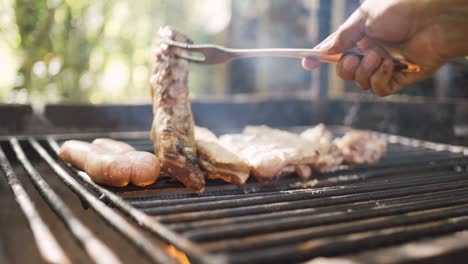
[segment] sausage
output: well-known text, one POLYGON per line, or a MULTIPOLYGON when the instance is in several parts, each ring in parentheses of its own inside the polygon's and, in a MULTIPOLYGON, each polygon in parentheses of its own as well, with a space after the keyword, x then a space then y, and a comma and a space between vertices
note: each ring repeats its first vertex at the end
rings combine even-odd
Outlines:
POLYGON ((132 165, 129 161, 128 157, 124 155, 120 154, 114 154, 107 151, 97 146, 92 145, 91 150, 88 154, 86 158, 85 168, 85 172, 96 182, 102 184, 115 187, 123 187, 128 185, 132 172, 132 165))
POLYGON ((63 160, 73 165, 82 170, 85 170, 86 158, 88 154, 91 150, 92 146, 91 144, 86 142, 75 140, 69 140, 64 143, 61 147, 59 153, 59 157, 63 160))
POLYGON ((130 182, 137 186, 146 186, 152 184, 159 178, 160 172, 160 165, 159 160, 154 154, 142 151, 132 151, 124 154, 130 161, 132 168, 132 173, 130 177, 130 182))
POLYGON ((135 149, 126 143, 108 139, 97 139, 91 144, 86 142, 74 140, 68 141, 63 144, 60 150, 59 155, 61 159, 85 171, 95 182, 115 187, 124 187, 130 182, 137 186, 144 186, 152 184, 158 179, 160 171, 160 166, 158 158, 154 155, 150 153, 141 151, 135 151, 135 149))
POLYGON ((104 149, 113 153, 123 153, 131 151, 136 151, 132 146, 124 142, 122 142, 110 139, 104 138, 98 138, 93 141, 92 144, 100 147, 104 149))
POLYGON ((121 153, 125 155, 129 160, 132 166, 132 173, 130 177, 130 182, 137 186, 144 186, 149 185, 153 183, 158 179, 160 172, 160 166, 159 159, 153 154, 147 152, 141 151, 137 151, 130 145, 126 143, 110 139, 102 138, 93 140, 92 144, 100 147, 103 149, 117 153, 121 153))

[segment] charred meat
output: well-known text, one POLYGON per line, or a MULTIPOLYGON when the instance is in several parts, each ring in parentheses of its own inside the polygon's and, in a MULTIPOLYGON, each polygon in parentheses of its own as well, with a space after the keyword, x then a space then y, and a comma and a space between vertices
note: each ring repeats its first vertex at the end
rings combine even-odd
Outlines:
MULTIPOLYGON (((162 172, 172 177, 181 182, 189 189, 195 192, 202 192, 205 187, 205 181, 203 172, 200 169, 197 162, 197 157, 196 144, 194 136, 194 124, 189 99, 188 79, 189 63, 180 57, 187 54, 187 52, 176 47, 170 47, 162 42, 155 55, 155 64, 154 71, 151 81, 151 90, 154 118, 152 128, 151 137, 154 143, 155 153, 160 160, 162 172)), ((176 31, 170 27, 165 27, 160 30, 159 34, 161 39, 168 39, 185 43, 193 42, 186 36, 176 31)))
POLYGON ((197 127, 195 129, 195 137, 197 146, 198 162, 200 166, 207 174, 207 179, 219 179, 240 186, 244 185, 249 176, 250 169, 247 163, 235 153, 222 146, 215 134, 205 128, 197 127))

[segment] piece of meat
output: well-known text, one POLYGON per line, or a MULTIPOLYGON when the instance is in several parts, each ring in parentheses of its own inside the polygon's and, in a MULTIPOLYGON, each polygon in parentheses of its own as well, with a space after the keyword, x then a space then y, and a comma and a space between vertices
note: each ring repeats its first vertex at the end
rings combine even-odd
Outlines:
POLYGON ((132 165, 126 156, 119 154, 112 154, 108 152, 97 146, 92 145, 86 157, 85 167, 84 170, 95 182, 106 185, 116 187, 123 187, 129 184, 132 171, 132 165))
POLYGON ((387 147, 387 143, 385 139, 381 138, 374 134, 367 131, 353 130, 348 132, 341 138, 334 139, 336 144, 340 150, 343 156, 345 161, 350 164, 367 164, 376 162, 382 158, 385 155, 387 147))
POLYGON ((129 160, 132 165, 132 173, 130 177, 130 182, 134 185, 142 187, 147 186, 152 184, 159 178, 160 174, 160 166, 159 159, 153 154, 148 152, 142 151, 132 151, 124 153, 124 154, 129 160))
POLYGON ((308 140, 322 145, 331 144, 333 139, 333 135, 331 131, 323 124, 321 123, 317 125, 304 131, 300 134, 300 136, 308 140))
POLYGON ((296 166, 295 167, 295 173, 304 181, 308 180, 312 175, 312 170, 310 166, 306 165, 298 165, 296 166))
POLYGON ((137 151, 132 146, 124 142, 117 141, 112 139, 104 138, 98 138, 94 140, 93 140, 92 144, 100 147, 114 153, 123 153, 131 151, 137 151))
POLYGON ((124 187, 130 182, 137 186, 146 186, 155 182, 159 176, 159 161, 156 156, 148 152, 136 151, 129 145, 134 150, 128 151, 131 148, 118 148, 126 145, 126 143, 106 139, 97 141, 100 144, 91 144, 86 142, 73 140, 65 142, 61 147, 59 153, 60 158, 86 172, 95 182, 115 187, 124 187))
POLYGON ((86 158, 92 147, 92 144, 82 141, 74 140, 70 140, 63 143, 60 149, 59 153, 59 157, 63 160, 69 163, 82 170, 85 170, 86 158))
POLYGON ((195 127, 195 136, 197 147, 197 156, 198 162, 202 169, 206 171, 208 179, 220 179, 227 182, 233 183, 238 186, 243 186, 249 176, 250 170, 249 165, 235 153, 222 146, 215 134, 205 128, 195 127))
POLYGON ((106 151, 110 153, 119 154, 124 154, 128 158, 128 162, 132 163, 132 172, 130 177, 130 181, 133 185, 140 186, 146 186, 152 184, 156 181, 160 174, 159 161, 157 157, 151 153, 143 151, 137 151, 130 145, 126 143, 106 138, 98 138, 93 141, 92 144, 100 147, 106 151))
POLYGON ((318 145, 319 158, 318 159, 313 166, 315 169, 320 170, 330 169, 339 165, 343 162, 343 157, 341 152, 333 141, 333 134, 324 124, 320 124, 312 128, 308 129, 301 133, 301 137, 314 144, 314 145, 318 145))
POLYGON ((292 165, 284 167, 276 177, 280 177, 284 175, 296 174, 304 181, 308 180, 311 176, 312 175, 312 171, 311 166, 307 165, 292 165))
POLYGON ((260 183, 266 183, 288 172, 299 172, 301 176, 305 179, 311 176, 311 171, 304 168, 315 163, 318 158, 318 154, 314 146, 296 134, 271 128, 264 126, 251 126, 245 128, 242 134, 238 134, 224 135, 220 137, 220 142, 230 150, 236 153, 249 163, 252 173, 260 183))
MULTIPOLYGON (((194 124, 189 99, 188 79, 189 63, 180 57, 188 54, 184 50, 161 43, 160 47, 156 51, 154 73, 151 79, 151 91, 154 117, 151 134, 151 137, 154 143, 155 153, 161 161, 161 171, 181 182, 189 189, 195 192, 202 192, 205 187, 205 180, 203 172, 199 168, 196 157, 196 145, 194 137, 194 124)), ((186 36, 169 27, 164 27, 160 29, 159 34, 161 39, 169 39, 180 42, 187 43, 193 42, 186 36)))

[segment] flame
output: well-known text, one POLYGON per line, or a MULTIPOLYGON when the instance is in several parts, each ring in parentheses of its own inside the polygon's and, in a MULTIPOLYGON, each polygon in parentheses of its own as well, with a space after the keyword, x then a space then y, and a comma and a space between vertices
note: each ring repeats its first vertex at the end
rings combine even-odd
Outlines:
POLYGON ((190 264, 190 262, 186 254, 185 254, 172 245, 168 245, 166 248, 167 251, 169 255, 175 259, 178 263, 183 264, 190 264))

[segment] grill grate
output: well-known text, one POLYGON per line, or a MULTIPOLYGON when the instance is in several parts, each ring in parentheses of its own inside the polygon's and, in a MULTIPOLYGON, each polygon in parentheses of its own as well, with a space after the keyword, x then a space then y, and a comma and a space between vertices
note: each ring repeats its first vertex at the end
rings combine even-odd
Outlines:
MULTIPOLYGON (((73 214, 35 168, 26 149, 30 148, 38 154, 41 162, 47 164, 59 179, 88 206, 126 238, 152 262, 163 263, 174 262, 165 249, 165 243, 173 245, 188 256, 193 263, 270 263, 299 262, 319 257, 348 259, 360 262, 377 262, 382 259, 369 252, 394 252, 420 240, 452 234, 451 241, 458 237, 445 251, 455 250, 467 250, 465 246, 460 246, 467 236, 453 233, 468 229, 468 159, 468 151, 464 148, 419 141, 395 136, 386 136, 391 143, 386 158, 377 164, 365 166, 342 167, 319 174, 316 180, 306 183, 298 183, 294 177, 281 178, 275 185, 263 187, 251 179, 242 189, 216 181, 210 181, 204 194, 192 194, 170 179, 163 177, 154 185, 144 189, 131 187, 121 189, 105 188, 94 183, 86 174, 57 160, 58 141, 68 139, 92 139, 96 135, 69 135, 33 138, 12 138, 3 142, 11 145, 15 156, 26 170, 31 181, 68 228, 93 261, 118 264, 118 258, 110 247, 90 231, 81 231, 88 229, 73 214)), ((141 150, 152 150, 151 143, 146 139, 146 133, 115 133, 106 135, 129 143, 141 150)), ((21 186, 9 164, 10 157, 0 150, 1 165, 12 186, 21 186)), ((46 256, 52 252, 63 252, 58 244, 55 250, 41 252, 46 256)), ((407 255, 407 259, 399 256, 398 261, 413 260, 414 256, 407 255)), ((22 194, 14 192, 19 202, 22 194)), ((56 240, 51 234, 49 241, 56 240)))

